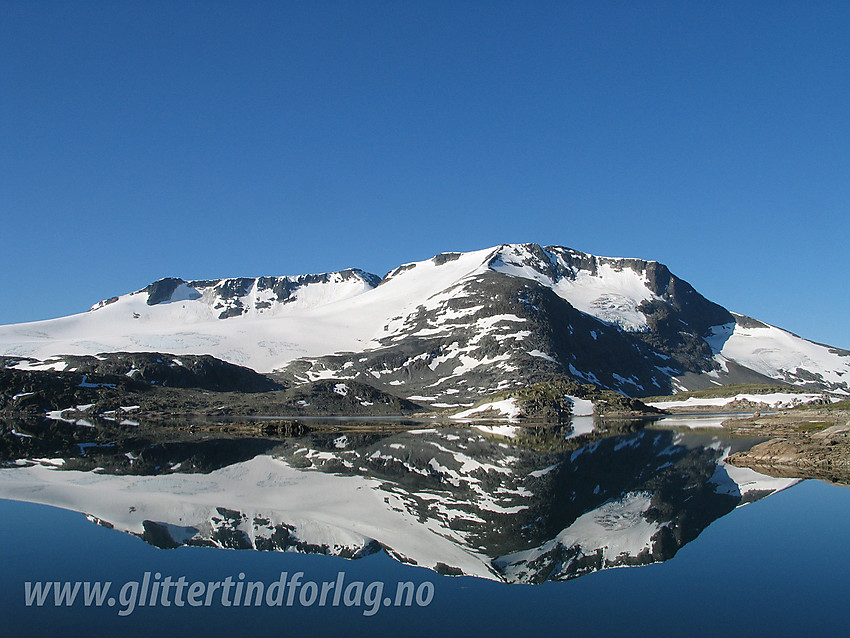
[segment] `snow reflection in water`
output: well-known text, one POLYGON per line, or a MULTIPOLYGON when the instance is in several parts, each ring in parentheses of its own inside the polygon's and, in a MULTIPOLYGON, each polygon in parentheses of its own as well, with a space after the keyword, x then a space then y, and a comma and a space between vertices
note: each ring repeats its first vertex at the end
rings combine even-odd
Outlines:
POLYGON ((362 428, 331 432, 315 429, 288 439, 120 440, 75 447, 62 461, 30 456, 0 470, 0 496, 86 512, 92 520, 138 536, 160 547, 193 546, 317 553, 357 558, 383 549, 397 559, 445 573, 469 575, 512 583, 568 579, 612 567, 640 565, 667 560, 713 521, 739 506, 794 485, 794 480, 770 478, 725 464, 726 455, 750 445, 746 441, 644 428, 645 422, 608 423, 595 430, 592 419, 577 418, 573 426, 455 426, 387 432, 385 421, 375 433, 362 428))

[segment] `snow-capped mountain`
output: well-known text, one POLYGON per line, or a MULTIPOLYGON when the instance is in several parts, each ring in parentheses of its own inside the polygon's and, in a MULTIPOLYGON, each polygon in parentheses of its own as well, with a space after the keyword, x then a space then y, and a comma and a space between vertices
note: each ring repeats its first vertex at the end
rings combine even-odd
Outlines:
POLYGON ((513 438, 493 437, 485 429, 438 428, 389 434, 327 433, 275 442, 257 440, 206 442, 203 451, 179 441, 152 441, 146 447, 138 438, 101 445, 89 444, 81 457, 74 446, 70 458, 23 460, 0 468, 0 493, 4 498, 31 501, 87 513, 92 521, 134 534, 159 547, 186 545, 327 554, 356 559, 382 549, 401 561, 448 574, 464 574, 501 581, 535 583, 573 578, 610 567, 642 565, 668 560, 712 522, 742 505, 796 484, 795 479, 775 479, 729 465, 723 460, 739 443, 666 431, 641 430, 607 438, 588 433, 570 440, 565 450, 550 450, 565 443, 562 430, 517 432, 513 438))
POLYGON ((443 253, 429 260, 402 265, 382 278, 357 270, 317 275, 190 281, 164 278, 139 291, 98 303, 87 313, 46 321, 0 327, 0 354, 45 359, 54 355, 129 351, 207 354, 263 372, 279 371, 293 383, 327 378, 355 379, 433 406, 463 404, 496 390, 562 376, 640 397, 728 383, 779 381, 816 390, 850 394, 850 352, 815 343, 728 310, 708 300, 658 262, 596 256, 561 247, 519 243, 466 253, 443 253))

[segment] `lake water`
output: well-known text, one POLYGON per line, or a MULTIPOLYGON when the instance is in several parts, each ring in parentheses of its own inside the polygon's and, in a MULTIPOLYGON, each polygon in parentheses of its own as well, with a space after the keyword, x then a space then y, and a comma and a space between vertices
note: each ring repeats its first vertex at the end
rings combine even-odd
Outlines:
POLYGON ((724 456, 753 442, 643 428, 641 424, 623 424, 606 433, 550 428, 500 430, 502 437, 473 427, 438 428, 392 433, 317 432, 286 440, 147 440, 144 436, 112 441, 90 441, 51 458, 28 456, 0 469, 0 539, 4 567, 0 580, 4 635, 148 635, 153 631, 210 635, 410 636, 525 635, 536 633, 583 636, 846 635, 847 568, 850 564, 850 490, 818 482, 775 479, 725 465, 724 456), (84 606, 82 585, 73 606, 58 605, 50 589, 39 607, 34 586, 82 582, 112 584, 101 605, 84 606))

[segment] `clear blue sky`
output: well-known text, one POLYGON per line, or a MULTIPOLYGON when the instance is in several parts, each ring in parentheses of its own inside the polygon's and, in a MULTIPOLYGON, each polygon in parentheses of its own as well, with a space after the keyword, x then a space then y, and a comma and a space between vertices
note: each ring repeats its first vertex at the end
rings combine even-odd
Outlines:
POLYGON ((359 267, 382 275, 399 263, 503 243, 558 244, 597 254, 658 259, 714 301, 816 340, 850 349, 850 3, 846 2, 260 2, 47 2, 8 0, 0 4, 0 209, 2 216, 0 323, 35 320, 83 311, 100 299, 138 289, 163 276, 190 278, 295 274, 359 267))

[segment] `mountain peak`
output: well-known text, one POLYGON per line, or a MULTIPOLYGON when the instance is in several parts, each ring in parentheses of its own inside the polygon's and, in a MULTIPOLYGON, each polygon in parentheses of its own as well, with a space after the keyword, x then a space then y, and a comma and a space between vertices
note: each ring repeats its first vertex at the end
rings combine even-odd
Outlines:
POLYGON ((426 260, 400 265, 382 278, 358 269, 309 275, 199 280, 166 277, 136 292, 99 302, 90 313, 30 324, 0 326, 0 354, 41 358, 120 351, 207 354, 263 372, 282 370, 295 383, 329 378, 359 380, 408 398, 419 396, 432 405, 467 402, 491 391, 562 376, 637 396, 734 382, 738 379, 772 379, 816 389, 850 393, 850 358, 842 351, 810 342, 758 321, 740 318, 704 297, 658 261, 592 255, 562 245, 504 244, 472 252, 444 252, 426 260))

